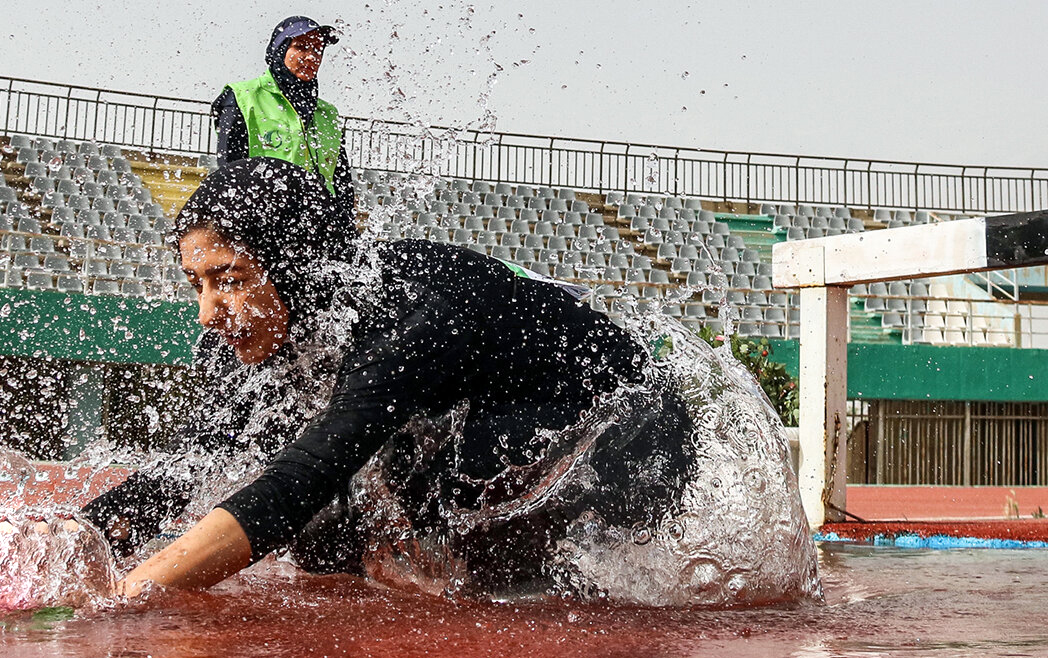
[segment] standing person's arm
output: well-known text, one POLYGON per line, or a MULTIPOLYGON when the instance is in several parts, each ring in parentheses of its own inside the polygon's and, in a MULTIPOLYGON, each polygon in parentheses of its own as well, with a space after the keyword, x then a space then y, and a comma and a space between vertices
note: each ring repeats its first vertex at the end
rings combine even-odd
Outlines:
POLYGON ((218 137, 217 156, 219 165, 246 158, 249 154, 247 128, 245 121, 231 89, 226 88, 213 104, 212 109, 215 119, 215 126, 218 137))

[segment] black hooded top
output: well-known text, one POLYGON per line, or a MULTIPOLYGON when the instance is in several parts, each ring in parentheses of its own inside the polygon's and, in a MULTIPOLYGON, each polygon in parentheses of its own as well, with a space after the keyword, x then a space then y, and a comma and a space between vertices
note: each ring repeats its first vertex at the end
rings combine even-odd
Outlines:
MULTIPOLYGON (((237 519, 250 541, 255 560, 294 538, 321 509, 345 491, 353 474, 413 417, 438 417, 466 402, 468 406, 456 468, 469 481, 494 477, 512 464, 526 463, 543 440, 540 428, 558 430, 574 424, 599 395, 613 391, 623 381, 639 382, 648 360, 645 350, 624 331, 557 286, 519 277, 500 261, 456 246, 412 240, 366 245, 330 244, 337 223, 308 218, 308 225, 321 227, 314 235, 302 228, 296 215, 322 212, 326 205, 304 201, 303 196, 322 197, 318 179, 284 163, 259 159, 234 163, 210 175, 185 206, 176 223, 179 232, 205 224, 248 247, 270 271, 284 301, 304 315, 315 315, 332 297, 293 279, 310 276, 309 265, 319 258, 349 256, 359 263, 353 281, 372 281, 367 286, 342 288, 353 316, 347 316, 351 341, 343 347, 330 399, 310 421, 294 421, 272 429, 271 445, 284 446, 269 462, 262 475, 219 504, 237 519)), ((108 495, 108 510, 135 510, 127 491, 108 495)), ((237 404, 235 390, 220 398, 220 403, 237 404)), ((322 325, 309 330, 320 333, 331 330, 322 325)))
MULTIPOLYGON (((318 80, 304 81, 295 76, 286 66, 284 60, 291 41, 285 33, 285 28, 303 17, 293 16, 283 20, 275 27, 265 53, 265 61, 276 83, 302 120, 303 124, 308 125, 312 122, 317 103, 318 93, 318 80)), ((220 165, 249 157, 249 143, 246 123, 231 89, 227 86, 212 104, 211 111, 218 137, 217 156, 220 165)), ((351 172, 344 146, 340 151, 333 182, 340 205, 352 214, 354 205, 354 195, 351 172)))
POLYGON ((322 180, 317 175, 285 161, 267 156, 233 162, 213 172, 185 204, 176 219, 173 234, 169 239, 173 246, 193 227, 207 226, 247 247, 266 269, 295 322, 302 314, 303 307, 313 309, 325 306, 332 292, 330 280, 317 270, 317 264, 327 260, 349 262, 355 252, 357 232, 351 215, 327 193, 322 180))

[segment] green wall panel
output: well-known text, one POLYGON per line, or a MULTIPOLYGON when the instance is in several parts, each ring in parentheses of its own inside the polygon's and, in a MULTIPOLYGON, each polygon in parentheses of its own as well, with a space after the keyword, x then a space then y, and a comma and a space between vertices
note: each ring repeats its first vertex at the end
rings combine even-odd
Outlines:
POLYGON ((191 350, 199 334, 195 304, 165 302, 152 300, 15 289, 0 289, 0 353, 9 355, 82 361, 126 363, 160 363, 188 365, 191 359, 191 350))
MULTIPOLYGON (((8 355, 95 362, 188 364, 199 332, 195 304, 0 288, 0 353, 8 355)), ((1018 401, 1048 401, 1048 350, 997 348, 941 347, 913 345, 851 343, 848 347, 848 394, 850 398, 1018 401)), ((785 365, 792 376, 799 374, 799 344, 792 340, 772 341, 772 359, 785 365)))
MULTIPOLYGON (((1048 401, 1048 350, 980 347, 942 347, 936 346, 850 343, 848 347, 848 398, 931 400, 1044 401, 1048 401)), ((799 374, 799 346, 797 341, 773 341, 772 359, 786 366, 792 376, 799 374)))

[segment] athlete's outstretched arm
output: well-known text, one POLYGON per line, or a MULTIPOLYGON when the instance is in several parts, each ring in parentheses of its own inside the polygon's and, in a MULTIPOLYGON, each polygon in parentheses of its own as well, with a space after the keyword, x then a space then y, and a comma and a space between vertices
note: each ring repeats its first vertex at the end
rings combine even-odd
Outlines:
POLYGON ((162 586, 182 589, 205 588, 215 584, 234 574, 250 564, 252 552, 249 540, 234 517, 229 512, 217 507, 178 539, 134 569, 117 586, 117 592, 128 597, 138 596, 149 581, 162 586))

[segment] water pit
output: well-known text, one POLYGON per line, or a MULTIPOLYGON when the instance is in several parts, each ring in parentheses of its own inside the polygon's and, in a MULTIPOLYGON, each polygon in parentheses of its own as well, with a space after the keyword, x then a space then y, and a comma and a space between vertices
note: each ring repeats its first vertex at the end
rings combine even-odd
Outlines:
MULTIPOLYGON (((931 551, 824 543, 816 556, 800 506, 783 428, 752 380, 723 347, 715 352, 653 307, 646 313, 627 313, 626 323, 644 345, 673 345, 656 369, 674 385, 696 426, 686 449, 687 476, 678 508, 661 512, 652 524, 609 528, 585 513, 574 519, 552 562, 561 566, 556 595, 465 596, 452 576, 440 572, 442 554, 416 555, 424 534, 378 533, 369 539, 392 557, 367 579, 346 575, 312 576, 273 556, 208 591, 157 591, 131 603, 111 595, 107 585, 157 546, 115 565, 99 555, 99 538, 87 530, 76 536, 68 525, 80 505, 127 476, 127 469, 111 469, 112 461, 149 469, 182 465, 144 452, 112 452, 108 446, 92 443, 75 466, 27 464, 15 453, 0 452, 0 556, 0 645, 5 656, 65 656, 538 655, 680 656, 713 653, 725 656, 1038 655, 1048 651, 1041 613, 1048 604, 1048 553, 1033 551, 931 551)), ((646 410, 638 403, 662 399, 636 389, 578 425, 572 451, 536 465, 555 475, 529 494, 540 502, 584 486, 591 479, 587 460, 601 429, 646 410)), ((220 486, 202 490, 184 519, 166 524, 167 540, 200 518, 214 503, 259 472, 260 453, 244 452, 242 461, 211 464, 210 475, 220 486)), ((370 206, 367 239, 383 239, 400 232, 404 206, 370 206)), ((474 514, 453 508, 444 520, 454 531, 529 511, 507 504, 474 514)), ((386 78, 398 93, 387 110, 400 109, 421 135, 434 122, 409 106, 389 62, 386 78)), ((497 78, 494 68, 481 93, 483 117, 457 131, 489 132, 495 121, 484 103, 497 78)), ((425 183, 435 175, 407 146, 394 159, 425 183)), ((709 292, 725 300, 725 273, 717 271, 708 288, 680 290, 681 297, 709 292)), ((454 149, 456 130, 439 137, 438 162, 454 149)), ((722 304, 720 319, 729 334, 735 312, 722 304)), ((263 391, 267 381, 250 382, 240 393, 263 391)), ((432 541, 435 546, 454 545, 451 532, 432 541)), ((472 53, 494 65, 484 44, 472 53)), ((380 487, 361 490, 382 501, 380 487)), ((597 277, 579 270, 580 280, 597 277)))
POLYGON ((868 656, 1044 656, 1048 650, 1048 633, 1043 624, 1043 611, 1048 604, 1048 553, 1039 551, 983 550, 934 551, 862 546, 823 545, 819 555, 827 604, 711 611, 651 609, 575 603, 455 603, 439 598, 375 588, 349 576, 310 576, 270 560, 205 593, 165 593, 141 605, 73 615, 67 610, 10 615, 0 621, 0 646, 4 655, 16 658, 103 656, 331 656, 472 655, 567 656, 790 656, 801 658, 868 656))

